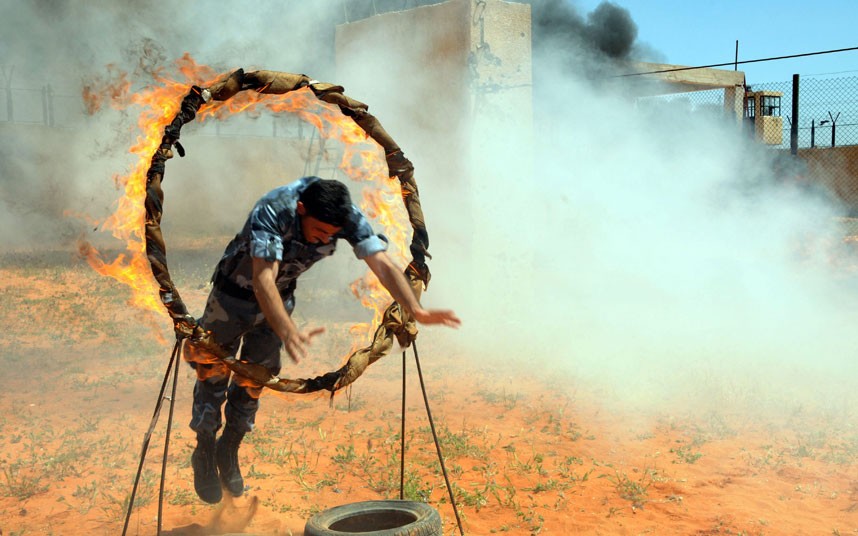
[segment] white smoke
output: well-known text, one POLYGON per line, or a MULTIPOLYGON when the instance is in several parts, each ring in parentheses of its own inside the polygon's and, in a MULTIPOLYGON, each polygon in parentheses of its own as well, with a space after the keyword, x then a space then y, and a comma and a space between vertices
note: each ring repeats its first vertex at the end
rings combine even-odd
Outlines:
MULTIPOLYGON (((93 116, 85 115, 81 95, 84 87, 115 80, 124 72, 134 93, 153 81, 153 72, 172 73, 174 60, 189 52, 197 62, 223 72, 242 67, 308 73, 320 79, 333 75, 333 30, 341 5, 334 1, 309 3, 296 1, 223 2, 216 5, 200 1, 185 2, 180 8, 149 1, 128 3, 53 0, 42 2, 7 2, 0 4, 0 66, 3 70, 1 112, 8 121, 0 125, 0 244, 16 247, 71 247, 77 234, 96 239, 86 215, 100 221, 112 211, 112 203, 120 194, 113 186, 113 176, 126 174, 137 161, 127 152, 140 133, 136 123, 139 107, 120 112, 107 108, 93 116), (49 86, 53 93, 52 105, 43 103, 42 91, 49 86), (45 125, 49 118, 42 109, 53 109, 54 126, 45 125), (11 86, 11 113, 7 111, 11 86)), ((212 201, 216 207, 236 202, 235 191, 252 190, 245 202, 265 190, 246 188, 247 182, 272 186, 290 177, 260 177, 251 162, 268 162, 261 171, 276 174, 294 173, 302 164, 281 161, 272 165, 249 143, 238 142, 244 149, 212 170, 203 164, 224 151, 221 147, 195 152, 192 143, 188 148, 199 166, 193 180, 182 180, 177 183, 195 183, 176 198, 168 195, 176 207, 201 199, 212 201)), ((182 221, 182 211, 176 211, 181 224, 196 225, 194 231, 213 226, 222 233, 221 218, 190 217, 182 221)), ((194 124, 185 132, 191 136, 198 127, 194 124)))
MULTIPOLYGON (((474 362, 490 367, 513 361, 607 387, 619 401, 656 405, 686 400, 791 406, 848 400, 854 390, 850 322, 857 310, 854 279, 831 254, 842 234, 831 206, 781 182, 766 153, 740 136, 738 126, 702 115, 641 112, 628 97, 575 76, 566 50, 538 49, 537 128, 533 138, 521 139, 499 113, 497 124, 485 117, 481 131, 448 115, 449 108, 422 106, 422 95, 467 89, 445 86, 448 65, 432 61, 430 44, 415 35, 409 49, 393 49, 373 38, 348 52, 367 61, 333 66, 333 27, 343 3, 333 0, 322 2, 186 2, 177 10, 160 3, 63 2, 17 3, 0 8, 0 57, 8 74, 14 65, 14 86, 49 84, 73 94, 112 63, 129 73, 133 86, 185 52, 223 72, 238 67, 290 71, 345 85, 348 94, 365 102, 414 161, 431 239, 433 279, 425 303, 456 308, 465 326, 449 338, 474 362), (479 150, 469 165, 449 170, 463 139, 479 150)), ((84 118, 70 130, 46 137, 22 134, 25 125, 0 125, 0 241, 4 246, 56 239, 90 228, 63 215, 65 210, 105 214, 116 195, 109 178, 130 164, 126 150, 135 135, 132 116, 109 111, 104 117, 84 118)), ((194 195, 203 208, 187 218, 222 232, 238 227, 254 197, 300 166, 262 150, 233 154, 219 146, 196 153, 190 145, 188 160, 170 163, 167 184, 176 177, 206 179, 206 193, 171 193, 170 204, 194 195)), ((606 73, 616 66, 608 60, 580 72, 606 73)), ((591 51, 577 54, 577 62, 599 56, 591 51)), ((632 41, 630 52, 647 47, 632 41)))
MULTIPOLYGON (((547 49, 533 61, 542 63, 538 106, 543 112, 533 140, 533 173, 522 172, 531 145, 499 120, 477 133, 483 151, 475 155, 474 185, 483 195, 472 218, 450 221, 476 237, 482 253, 469 273, 480 282, 458 282, 448 297, 466 295, 474 286, 481 289, 464 316, 472 354, 503 362, 512 360, 552 377, 564 370, 579 380, 608 390, 609 398, 625 405, 689 409, 689 403, 707 410, 731 407, 789 412, 801 407, 846 409, 854 398, 854 343, 847 328, 858 309, 853 262, 844 246, 838 208, 826 199, 798 187, 776 171, 775 156, 746 137, 735 119, 677 109, 639 110, 626 94, 612 90, 610 80, 591 81, 568 73, 568 51, 547 49)), ((585 74, 611 72, 614 62, 582 69, 585 74)))

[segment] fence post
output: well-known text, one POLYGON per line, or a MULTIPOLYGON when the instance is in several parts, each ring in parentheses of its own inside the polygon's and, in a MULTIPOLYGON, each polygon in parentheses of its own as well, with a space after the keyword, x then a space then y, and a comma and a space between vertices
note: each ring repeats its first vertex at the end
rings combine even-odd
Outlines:
POLYGON ((797 155, 798 145, 799 106, 799 75, 794 73, 792 84, 792 116, 790 142, 791 155, 797 155))
POLYGON ((835 116, 828 110, 829 119, 830 117, 832 131, 831 132, 831 147, 835 147, 836 141, 836 122, 839 118, 840 112, 835 116))
POLYGON ((48 123, 49 126, 55 126, 54 115, 54 100, 53 102, 54 92, 52 87, 49 83, 47 86, 47 101, 48 123))
POLYGON ((43 123, 46 127, 49 123, 48 116, 47 93, 47 86, 42 86, 41 90, 42 110, 43 119, 43 123))
POLYGON ((812 119, 811 132, 811 138, 810 147, 813 148, 815 147, 815 119, 812 119))
POLYGON ((6 95, 7 121, 10 122, 14 122, 14 112, 12 94, 12 88, 11 83, 14 70, 14 65, 10 67, 10 70, 7 78, 5 67, 1 68, 5 83, 6 95))

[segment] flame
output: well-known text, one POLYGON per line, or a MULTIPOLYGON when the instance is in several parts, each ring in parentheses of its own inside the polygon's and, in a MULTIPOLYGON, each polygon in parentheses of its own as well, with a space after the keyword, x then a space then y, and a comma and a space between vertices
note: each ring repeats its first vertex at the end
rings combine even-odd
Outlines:
MULTIPOLYGON (((189 83, 199 83, 203 80, 214 81, 216 74, 206 67, 192 68, 193 62, 187 54, 178 64, 179 70, 188 80, 180 82, 155 74, 155 84, 125 98, 120 98, 115 82, 101 85, 98 92, 95 85, 84 88, 83 98, 95 104, 109 98, 113 106, 119 109, 134 106, 141 107, 137 125, 142 133, 129 151, 138 158, 126 175, 114 175, 113 180, 117 187, 123 190, 123 195, 116 202, 114 212, 100 224, 100 230, 111 233, 114 237, 124 242, 126 251, 109 262, 103 260, 101 255, 91 244, 81 243, 79 248, 81 253, 98 273, 111 277, 131 288, 132 292, 131 304, 148 311, 163 312, 163 307, 158 296, 158 284, 154 279, 146 256, 144 234, 146 183, 146 175, 152 155, 160 143, 164 130, 178 111, 182 99, 189 89, 189 83)), ((114 72, 112 77, 124 82, 125 92, 130 87, 123 72, 118 75, 114 72)))
POLYGON ((120 108, 124 106, 128 97, 128 93, 131 85, 127 77, 127 73, 122 72, 115 65, 109 64, 107 68, 108 73, 106 78, 95 76, 91 82, 83 87, 82 95, 86 113, 92 115, 101 110, 104 101, 109 99, 112 105, 120 108))
MULTIPOLYGON (((180 80, 173 80, 159 71, 154 74, 154 83, 140 91, 127 96, 130 86, 124 73, 111 69, 112 83, 95 84, 84 89, 83 97, 89 109, 96 111, 107 98, 115 108, 140 107, 138 123, 141 134, 129 151, 138 158, 127 174, 114 176, 114 183, 125 192, 117 201, 115 211, 100 224, 100 229, 125 242, 126 251, 108 263, 91 244, 81 243, 80 250, 93 269, 130 287, 133 293, 130 304, 151 311, 164 312, 158 294, 158 284, 154 279, 146 256, 144 234, 146 175, 152 155, 160 143, 164 129, 178 112, 181 101, 193 85, 208 87, 220 77, 213 69, 196 63, 188 53, 175 63, 180 80)), ((322 138, 339 141, 344 149, 339 168, 353 180, 370 183, 371 187, 365 188, 360 205, 367 215, 377 221, 392 242, 391 254, 403 267, 409 229, 397 182, 389 179, 382 149, 351 119, 342 114, 337 106, 318 100, 308 88, 279 95, 245 91, 226 101, 214 101, 206 104, 198 111, 197 118, 201 122, 212 118, 220 120, 237 113, 260 114, 264 108, 273 113, 293 113, 317 128, 322 138)), ((372 325, 379 323, 384 309, 390 302, 390 297, 373 275, 369 273, 352 284, 352 290, 364 306, 374 311, 373 324, 361 324, 353 328, 355 334, 367 334, 372 325)))
MULTIPOLYGON (((384 229, 391 245, 390 255, 398 265, 404 266, 409 262, 405 257, 406 243, 410 230, 404 223, 408 221, 401 198, 401 193, 395 191, 395 181, 385 179, 379 182, 377 189, 364 188, 360 205, 366 215, 374 220, 384 229)), ((352 332, 356 335, 368 334, 372 326, 380 324, 383 313, 390 302, 390 296, 375 276, 369 271, 365 276, 353 282, 350 286, 351 291, 360 301, 364 307, 373 311, 374 315, 372 323, 353 327, 352 332)))

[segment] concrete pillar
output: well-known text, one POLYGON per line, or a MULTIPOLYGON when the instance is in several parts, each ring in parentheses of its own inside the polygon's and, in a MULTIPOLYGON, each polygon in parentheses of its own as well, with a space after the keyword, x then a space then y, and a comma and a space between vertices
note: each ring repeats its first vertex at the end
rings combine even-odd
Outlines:
POLYGON ((745 96, 744 86, 725 87, 724 104, 725 112, 734 116, 738 124, 741 125, 744 115, 744 94, 745 96))
MULTIPOLYGON (((414 163, 430 237, 430 252, 436 251, 432 244, 443 242, 446 256, 455 253, 459 271, 466 266, 476 269, 515 273, 499 258, 510 253, 499 251, 496 244, 473 239, 484 231, 503 234, 503 225, 514 225, 519 218, 501 211, 513 194, 507 187, 512 179, 529 185, 532 163, 531 6, 499 0, 450 0, 443 3, 383 14, 336 27, 337 82, 345 87, 347 95, 369 104, 371 110, 414 163)), ((493 273, 486 277, 460 271, 455 276, 476 285, 478 280, 496 280, 493 273)), ((443 267, 440 258, 429 266, 443 267)))

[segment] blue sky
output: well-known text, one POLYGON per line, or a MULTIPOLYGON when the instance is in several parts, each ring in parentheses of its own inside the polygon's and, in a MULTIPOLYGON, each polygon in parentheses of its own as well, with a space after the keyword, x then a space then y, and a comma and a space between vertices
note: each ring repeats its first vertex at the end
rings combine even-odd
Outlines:
MULTIPOLYGON (((853 47, 858 46, 858 0, 788 0, 778 1, 700 0, 612 0, 616 4, 628 9, 638 28, 638 42, 646 44, 663 54, 665 63, 688 65, 706 65, 733 61, 735 52, 735 42, 739 39, 739 61, 853 47)), ((745 71, 748 84, 788 81, 796 73, 809 78, 858 77, 858 50, 840 53, 742 65, 738 69, 745 71)), ((582 13, 590 13, 603 0, 572 0, 582 13)))

